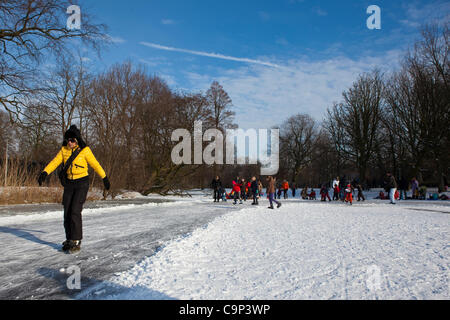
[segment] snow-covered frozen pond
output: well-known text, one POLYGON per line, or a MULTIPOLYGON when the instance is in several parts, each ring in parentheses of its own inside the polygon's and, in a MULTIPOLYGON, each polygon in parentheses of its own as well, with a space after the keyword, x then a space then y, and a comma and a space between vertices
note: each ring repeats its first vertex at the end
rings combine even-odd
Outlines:
POLYGON ((339 202, 304 201, 297 199, 282 200, 283 207, 273 210, 267 209, 267 200, 263 199, 257 208, 248 202, 234 207, 231 202, 215 203, 204 197, 198 196, 170 203, 129 205, 123 207, 88 209, 84 212, 84 239, 81 252, 77 257, 57 252, 63 237, 62 212, 36 215, 0 217, 0 249, 2 253, 0 281, 0 299, 7 299, 213 299, 449 299, 450 261, 450 205, 444 201, 399 201, 396 206, 380 200, 370 200, 349 206, 339 202), (62 272, 72 265, 79 266, 81 275, 81 290, 68 290, 67 285, 68 274, 62 272))

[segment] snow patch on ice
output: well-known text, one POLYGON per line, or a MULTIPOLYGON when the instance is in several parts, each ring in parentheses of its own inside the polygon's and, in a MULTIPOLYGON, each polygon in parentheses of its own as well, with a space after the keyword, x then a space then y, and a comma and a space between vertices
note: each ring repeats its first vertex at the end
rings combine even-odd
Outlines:
MULTIPOLYGON (((136 208, 143 208, 162 207, 178 206, 182 204, 183 206, 190 205, 195 205, 195 203, 199 201, 193 201, 189 202, 180 201, 157 203, 135 204, 119 205, 110 207, 100 208, 89 208, 83 209, 83 216, 89 215, 100 214, 120 213, 124 211, 136 208)), ((20 214, 12 216, 0 216, 0 226, 4 226, 14 224, 20 224, 29 222, 34 221, 42 221, 56 219, 61 219, 63 210, 61 205, 61 210, 55 211, 50 211, 39 213, 27 214, 22 215, 20 214)))

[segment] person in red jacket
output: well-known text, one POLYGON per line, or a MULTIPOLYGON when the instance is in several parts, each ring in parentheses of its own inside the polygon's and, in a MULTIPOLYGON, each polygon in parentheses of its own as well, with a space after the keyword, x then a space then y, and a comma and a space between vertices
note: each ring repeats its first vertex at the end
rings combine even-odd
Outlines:
POLYGON ((253 197, 251 185, 252 184, 252 180, 249 180, 246 184, 246 198, 249 199, 252 197, 253 197))
POLYGON ((289 198, 288 197, 288 193, 287 193, 289 189, 289 185, 287 181, 285 180, 284 180, 282 185, 283 191, 284 200, 285 199, 289 198))
POLYGON ((323 184, 320 190, 321 197, 321 201, 326 201, 327 197, 330 202, 331 200, 331 199, 328 192, 328 187, 324 184, 323 184))
POLYGON ((352 204, 353 197, 352 195, 353 189, 351 184, 350 183, 346 186, 345 191, 345 201, 346 203, 349 202, 351 206, 352 204))
POLYGON ((234 195, 234 204, 238 204, 237 203, 238 198, 240 200, 240 204, 242 204, 242 198, 240 197, 242 184, 241 185, 240 180, 238 176, 233 182, 232 180, 233 187, 232 191, 234 195))
POLYGON ((316 200, 316 194, 314 190, 315 189, 311 189, 311 191, 309 195, 309 200, 316 200))
POLYGON ((338 177, 332 182, 333 194, 333 201, 336 200, 336 201, 339 200, 339 195, 340 191, 339 184, 339 177, 338 177))

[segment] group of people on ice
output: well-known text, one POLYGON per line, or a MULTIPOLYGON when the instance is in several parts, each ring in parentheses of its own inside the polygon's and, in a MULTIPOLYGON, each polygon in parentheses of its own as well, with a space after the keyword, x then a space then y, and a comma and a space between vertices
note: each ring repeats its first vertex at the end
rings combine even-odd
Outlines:
MULTIPOLYGON (((211 181, 211 186, 214 196, 214 202, 232 200, 234 204, 241 204, 249 199, 253 200, 252 205, 259 205, 258 200, 264 195, 262 182, 254 176, 247 181, 245 179, 238 177, 232 181, 232 190, 227 193, 218 175, 211 181)), ((289 184, 286 179, 277 184, 276 178, 269 176, 266 180, 267 183, 266 192, 270 204, 269 209, 274 209, 273 203, 277 204, 278 209, 282 204, 276 199, 281 199, 282 193, 284 199, 288 199, 288 192, 291 188, 293 198, 296 194, 296 183, 289 184)), ((341 185, 338 179, 333 182, 334 193, 333 200, 342 200, 351 204, 353 200, 352 194, 355 188, 350 184, 345 188, 342 188, 342 192, 340 191, 341 185)), ((316 200, 316 194, 313 188, 308 194, 308 187, 304 187, 300 193, 301 199, 316 200)), ((327 186, 323 185, 320 191, 322 201, 331 200, 327 186)), ((365 200, 364 196, 362 192, 362 187, 358 184, 356 187, 358 191, 358 202, 361 198, 365 200)))
MULTIPOLYGON (((234 204, 241 204, 249 199, 253 200, 252 205, 259 205, 258 200, 264 195, 262 182, 254 176, 247 181, 245 179, 238 177, 232 181, 232 189, 228 194, 221 181, 219 176, 216 176, 211 183, 211 187, 214 191, 214 202, 232 200, 234 204)), ((320 189, 320 193, 321 201, 341 201, 352 205, 355 197, 357 201, 366 201, 361 183, 356 178, 352 181, 347 181, 344 177, 341 181, 338 177, 332 181, 331 186, 333 195, 331 200, 329 188, 327 184, 323 184, 320 189), (353 196, 357 192, 356 197, 353 196)), ((275 178, 270 176, 266 179, 267 185, 266 190, 270 205, 269 208, 273 209, 273 203, 276 203, 278 208, 282 205, 277 199, 281 199, 282 193, 284 199, 288 199, 288 192, 290 188, 295 199, 296 189, 296 183, 289 184, 286 179, 278 183, 275 178)), ((397 199, 401 199, 401 195, 398 190, 398 186, 396 180, 392 174, 387 172, 384 181, 385 190, 388 194, 387 196, 381 191, 377 199, 389 199, 391 204, 395 204, 397 199)), ((309 187, 306 186, 301 189, 300 197, 305 200, 317 200, 316 193, 312 187, 310 192, 309 187)), ((417 179, 413 178, 413 196, 418 188, 418 187, 417 179)))
MULTIPOLYGON (((329 193, 330 192, 329 188, 326 184, 322 184, 319 191, 321 199, 321 201, 339 201, 345 202, 351 204, 353 203, 353 195, 356 189, 358 192, 357 197, 357 201, 365 201, 365 197, 363 193, 363 189, 360 183, 356 179, 352 182, 348 182, 340 181, 338 176, 331 184, 333 195, 332 200, 329 193)), ((305 200, 316 200, 316 192, 312 187, 310 192, 308 192, 308 186, 305 186, 301 192, 301 198, 305 200)))
MULTIPOLYGON (((221 181, 219 176, 216 176, 211 183, 211 187, 214 192, 214 202, 225 201, 228 199, 233 200, 235 205, 239 202, 241 204, 249 199, 252 199, 252 205, 259 205, 259 199, 264 195, 262 182, 254 176, 247 181, 243 178, 237 177, 232 182, 233 187, 231 191, 227 193, 221 181)), ((277 203, 277 208, 281 207, 281 203, 275 199, 275 179, 270 176, 267 179, 266 193, 270 203, 269 209, 274 209, 273 202, 277 203)))

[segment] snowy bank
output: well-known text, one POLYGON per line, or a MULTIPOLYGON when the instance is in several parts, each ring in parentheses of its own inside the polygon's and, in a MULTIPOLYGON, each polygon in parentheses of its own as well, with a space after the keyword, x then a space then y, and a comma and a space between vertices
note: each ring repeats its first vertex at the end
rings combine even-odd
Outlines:
POLYGON ((286 201, 279 210, 268 210, 265 203, 258 207, 244 206, 239 210, 217 218, 206 227, 197 229, 189 236, 170 242, 156 254, 143 260, 130 270, 116 275, 109 281, 92 289, 99 294, 93 298, 110 299, 159 299, 166 297, 181 299, 449 299, 450 255, 450 211, 448 206, 438 207, 434 210, 422 211, 420 207, 408 202, 395 206, 384 203, 367 203, 349 206, 338 203, 324 203, 309 201, 286 201), (124 289, 119 294, 102 296, 102 287, 119 286, 124 289))

